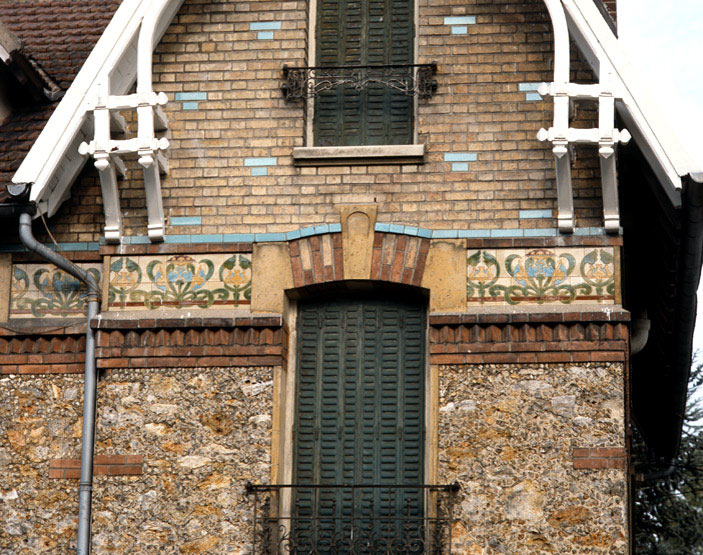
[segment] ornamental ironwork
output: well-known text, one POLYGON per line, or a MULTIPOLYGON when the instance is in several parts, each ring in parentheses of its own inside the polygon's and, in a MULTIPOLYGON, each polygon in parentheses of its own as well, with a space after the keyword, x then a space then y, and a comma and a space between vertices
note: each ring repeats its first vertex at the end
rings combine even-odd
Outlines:
POLYGON ((252 546, 251 553, 277 555, 281 553, 312 554, 422 554, 439 555, 451 553, 455 498, 460 488, 459 484, 410 486, 402 485, 256 485, 248 483, 246 487, 247 494, 253 497, 253 514, 251 536, 252 546), (316 499, 314 512, 301 506, 298 501, 302 497, 316 499), (418 511, 415 499, 419 497, 426 509, 418 511))
POLYGON ((323 92, 340 86, 349 87, 360 92, 372 85, 381 85, 400 92, 408 96, 417 96, 422 99, 430 98, 439 87, 435 78, 437 71, 437 63, 428 64, 353 65, 316 67, 295 67, 283 66, 283 83, 281 87, 285 98, 290 101, 315 97, 323 92))

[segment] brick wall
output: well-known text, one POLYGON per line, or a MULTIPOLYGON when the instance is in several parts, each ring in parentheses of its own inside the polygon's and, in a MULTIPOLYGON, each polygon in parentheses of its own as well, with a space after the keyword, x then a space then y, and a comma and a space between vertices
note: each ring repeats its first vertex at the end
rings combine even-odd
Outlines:
MULTIPOLYGON (((550 20, 542 0, 486 2, 477 0, 435 3, 419 0, 418 62, 439 62, 438 91, 432 99, 419 102, 417 126, 419 141, 428 148, 425 165, 298 167, 292 165, 292 148, 304 145, 304 106, 284 101, 280 89, 282 64, 305 65, 307 48, 307 2, 248 2, 187 0, 155 53, 155 89, 169 94, 168 114, 172 132, 169 175, 163 182, 164 208, 171 217, 201 217, 200 225, 171 226, 169 234, 280 232, 316 224, 339 222, 338 206, 345 203, 377 203, 379 222, 403 223, 437 229, 466 229, 555 227, 555 218, 520 219, 520 210, 554 210, 556 193, 551 148, 535 139, 536 131, 551 124, 552 100, 540 100, 533 84, 551 80, 553 48, 550 20), (476 22, 457 32, 444 18, 454 16, 476 17, 476 22), (274 29, 262 38, 252 25, 271 23, 274 29), (445 154, 469 155, 467 165, 455 164, 445 154), (268 163, 253 173, 251 163, 268 163)), ((73 191, 73 197, 53 220, 58 241, 98 240, 102 219, 93 168, 88 167, 73 191)), ((601 226, 598 160, 594 148, 578 148, 574 163, 577 226, 601 226)), ((146 217, 143 182, 135 160, 127 160, 131 170, 127 180, 119 183, 127 234, 146 235, 146 217)), ((595 113, 591 107, 577 105, 574 127, 595 124, 595 113)), ((573 80, 587 81, 593 77, 575 55, 573 80)))

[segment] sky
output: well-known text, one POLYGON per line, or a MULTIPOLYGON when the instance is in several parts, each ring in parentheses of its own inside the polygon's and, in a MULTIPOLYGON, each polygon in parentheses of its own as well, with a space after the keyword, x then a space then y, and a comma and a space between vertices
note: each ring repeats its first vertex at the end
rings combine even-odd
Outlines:
MULTIPOLYGON (((650 93, 657 102, 693 159, 698 162, 697 166, 703 170, 703 0, 618 0, 618 33, 632 63, 638 68, 644 81, 651 84, 650 93)), ((694 348, 703 351, 703 287, 699 287, 698 317, 694 338, 694 348)))

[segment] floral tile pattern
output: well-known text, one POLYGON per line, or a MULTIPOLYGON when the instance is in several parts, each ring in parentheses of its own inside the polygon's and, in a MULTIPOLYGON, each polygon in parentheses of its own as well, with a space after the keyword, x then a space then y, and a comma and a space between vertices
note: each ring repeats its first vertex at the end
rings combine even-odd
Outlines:
POLYGON ((211 254, 205 255, 141 256, 112 258, 110 266, 108 307, 112 310, 151 310, 161 308, 227 308, 250 304, 251 294, 251 257, 247 254, 211 254))
POLYGON ((467 261, 467 291, 468 305, 537 304, 559 303, 568 304, 614 304, 616 283, 615 252, 614 247, 586 247, 582 248, 494 249, 469 250, 467 261))
MULTIPOLYGON (((13 266, 11 287, 10 318, 80 317, 85 315, 87 290, 83 283, 74 277, 52 265, 46 264, 28 264, 20 263, 13 266)), ((79 266, 87 270, 100 280, 101 264, 79 264, 79 266)))

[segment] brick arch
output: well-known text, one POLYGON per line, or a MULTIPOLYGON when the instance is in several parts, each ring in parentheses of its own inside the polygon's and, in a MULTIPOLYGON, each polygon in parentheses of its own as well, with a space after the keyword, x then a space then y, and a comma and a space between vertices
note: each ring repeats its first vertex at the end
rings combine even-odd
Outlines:
MULTIPOLYGON (((374 232, 369 280, 417 286, 421 285, 430 244, 430 240, 426 238, 389 233, 374 232)), ((345 280, 343 242, 341 233, 331 233, 297 239, 289 243, 293 284, 294 288, 345 280)))

